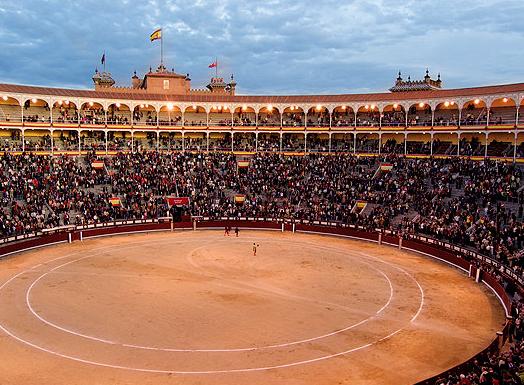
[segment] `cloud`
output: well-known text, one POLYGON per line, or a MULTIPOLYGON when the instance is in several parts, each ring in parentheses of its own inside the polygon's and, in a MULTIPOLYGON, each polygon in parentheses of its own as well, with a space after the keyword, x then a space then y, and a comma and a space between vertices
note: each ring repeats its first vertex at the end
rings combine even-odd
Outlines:
POLYGON ((119 84, 126 85, 134 69, 143 74, 150 66, 157 67, 159 59, 159 43, 149 41, 149 35, 155 28, 163 27, 166 64, 181 73, 190 73, 195 88, 202 88, 213 74, 206 66, 218 56, 222 76, 227 78, 234 72, 240 92, 254 94, 346 93, 351 92, 383 91, 390 87, 399 69, 415 78, 421 78, 427 66, 434 73, 440 72, 447 88, 524 81, 522 46, 524 42, 524 3, 520 0, 461 2, 453 1, 407 0, 402 2, 382 0, 340 1, 279 1, 198 0, 190 3, 176 0, 150 0, 143 2, 124 0, 47 1, 27 0, 17 2, 0 0, 0 50, 5 54, 0 57, 1 82, 92 88, 91 77, 105 50, 107 59, 107 66, 119 84))

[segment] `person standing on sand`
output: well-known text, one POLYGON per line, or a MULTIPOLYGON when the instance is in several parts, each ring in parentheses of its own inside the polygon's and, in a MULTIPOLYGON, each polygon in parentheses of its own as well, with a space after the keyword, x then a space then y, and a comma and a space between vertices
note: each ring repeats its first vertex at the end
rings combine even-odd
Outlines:
POLYGON ((225 237, 226 235, 229 236, 229 230, 230 232, 229 227, 230 226, 225 226, 225 230, 224 235, 225 237))
POLYGON ((253 243, 253 256, 256 256, 257 248, 258 246, 259 248, 259 244, 253 243))
POLYGON ((234 229, 236 237, 240 236, 239 235, 239 228, 237 227, 235 227, 235 231, 234 229))

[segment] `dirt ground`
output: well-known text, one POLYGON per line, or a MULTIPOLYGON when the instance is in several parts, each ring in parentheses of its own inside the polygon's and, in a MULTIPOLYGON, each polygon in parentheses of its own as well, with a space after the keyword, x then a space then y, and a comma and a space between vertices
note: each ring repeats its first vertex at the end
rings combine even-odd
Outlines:
POLYGON ((262 231, 242 231, 239 237, 224 237, 221 231, 186 231, 142 234, 101 238, 37 249, 0 260, 0 384, 34 385, 181 384, 196 385, 395 384, 410 384, 435 374, 467 359, 488 345, 505 320, 502 308, 492 293, 457 270, 432 259, 393 248, 335 237, 262 231), (256 257, 252 251, 254 241, 258 246, 256 257))

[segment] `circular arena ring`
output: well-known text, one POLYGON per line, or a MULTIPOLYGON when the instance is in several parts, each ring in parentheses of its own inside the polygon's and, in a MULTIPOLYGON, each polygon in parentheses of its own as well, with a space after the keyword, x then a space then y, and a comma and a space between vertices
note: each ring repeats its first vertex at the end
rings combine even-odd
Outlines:
POLYGON ((153 221, 62 229, 0 245, 0 255, 26 251, 0 260, 0 374, 3 384, 229 384, 410 384, 425 380, 464 362, 487 348, 496 349, 502 341, 505 319, 510 303, 498 282, 452 251, 427 239, 408 239, 350 228, 251 220, 247 221, 206 221, 177 224, 153 221), (224 226, 240 227, 240 235, 223 233, 224 226), (120 233, 134 233, 125 236, 102 237, 120 233), (60 243, 43 249, 38 246, 60 243))

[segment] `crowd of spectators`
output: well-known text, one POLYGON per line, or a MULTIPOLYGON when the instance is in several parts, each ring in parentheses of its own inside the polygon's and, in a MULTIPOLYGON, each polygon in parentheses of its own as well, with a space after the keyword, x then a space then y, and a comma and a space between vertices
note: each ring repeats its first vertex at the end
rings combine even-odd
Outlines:
MULTIPOLYGON (((217 216, 255 216, 343 222, 385 228, 393 226, 400 231, 423 233, 473 247, 514 267, 522 268, 520 259, 513 256, 523 246, 524 234, 522 223, 524 192, 522 188, 522 172, 519 167, 495 161, 474 161, 461 158, 437 159, 410 159, 394 155, 372 158, 343 154, 326 156, 315 154, 300 157, 286 156, 276 153, 259 153, 250 158, 250 166, 244 171, 237 169, 235 155, 228 153, 178 153, 137 152, 119 154, 105 158, 106 168, 94 170, 91 165, 95 155, 80 157, 55 157, 26 154, 19 156, 6 154, 1 158, 4 205, 0 226, 1 234, 5 236, 45 227, 47 221, 62 224, 65 212, 78 223, 90 223, 104 220, 165 216, 165 207, 157 203, 168 195, 189 196, 192 202, 188 210, 192 215, 217 216), (357 216, 352 213, 353 205, 359 199, 374 205, 374 209, 357 216), (381 161, 390 161, 394 164, 392 172, 376 172, 381 161), (109 206, 108 197, 114 195, 122 199, 122 207, 116 208, 109 206), (232 198, 236 194, 247 194, 244 205, 236 205, 232 198), (93 202, 104 202, 99 210, 93 202), (23 219, 31 217, 31 221, 24 223, 23 219), (57 202, 64 206, 57 209, 57 202)), ((294 145, 284 142, 284 147, 294 145)))

